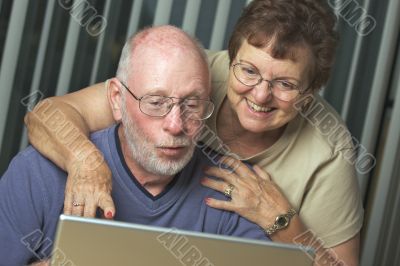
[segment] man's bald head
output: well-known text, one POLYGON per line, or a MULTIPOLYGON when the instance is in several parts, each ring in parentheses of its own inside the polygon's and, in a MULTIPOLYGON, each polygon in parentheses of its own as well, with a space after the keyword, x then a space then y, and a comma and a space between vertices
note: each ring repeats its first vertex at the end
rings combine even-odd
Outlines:
POLYGON ((201 44, 189 35, 180 29, 169 25, 163 25, 144 29, 128 39, 122 51, 117 72, 117 78, 124 82, 128 82, 129 76, 135 72, 135 68, 140 67, 135 65, 135 61, 140 57, 147 56, 148 60, 152 60, 152 55, 157 54, 157 59, 169 60, 176 56, 184 56, 189 54, 196 57, 198 61, 203 67, 208 68, 207 57, 201 44))

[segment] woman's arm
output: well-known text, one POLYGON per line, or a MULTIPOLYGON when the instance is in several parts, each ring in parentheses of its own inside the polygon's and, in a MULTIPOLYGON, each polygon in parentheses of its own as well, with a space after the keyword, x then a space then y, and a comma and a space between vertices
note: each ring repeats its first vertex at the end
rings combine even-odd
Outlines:
MULTIPOLYGON (((290 204, 276 183, 272 181, 269 174, 256 165, 253 167, 253 171, 240 161, 233 158, 224 157, 220 162, 235 166, 233 172, 216 167, 211 167, 204 172, 208 175, 218 177, 221 181, 214 180, 206 177, 202 180, 202 184, 223 193, 230 183, 234 186, 230 201, 218 200, 210 198, 206 199, 206 204, 211 207, 235 212, 260 226, 265 229, 273 224, 277 215, 285 213, 291 208, 290 204)), ((317 253, 313 264, 317 266, 328 265, 335 265, 341 262, 345 265, 350 266, 354 266, 358 265, 359 255, 359 232, 349 240, 330 248, 326 248, 324 243, 313 231, 308 229, 304 224, 297 213, 291 220, 287 227, 272 234, 270 238, 274 241, 313 247, 317 253)))
POLYGON ((106 127, 114 123, 108 101, 104 82, 67 95, 45 99, 38 104, 33 111, 28 113, 25 117, 25 122, 27 126, 29 139, 32 145, 48 158, 60 167, 68 172, 64 210, 66 214, 94 216, 98 205, 103 210, 107 218, 111 218, 116 212, 110 195, 111 189, 111 173, 100 152, 88 138, 89 133, 106 127), (73 202, 86 204, 84 206, 73 206, 73 202))

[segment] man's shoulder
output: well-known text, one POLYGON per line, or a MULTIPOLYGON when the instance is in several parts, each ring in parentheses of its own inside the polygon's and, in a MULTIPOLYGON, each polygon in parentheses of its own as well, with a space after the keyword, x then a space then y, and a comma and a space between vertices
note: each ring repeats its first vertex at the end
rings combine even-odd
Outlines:
POLYGON ((48 199, 52 198, 63 192, 66 178, 66 173, 60 168, 41 154, 33 146, 28 146, 27 148, 17 154, 12 160, 0 180, 2 184, 1 191, 9 193, 15 190, 17 194, 21 194, 28 193, 30 196, 18 198, 23 202, 27 199, 36 201, 44 198, 48 199))
MULTIPOLYGON (((55 164, 39 152, 36 148, 30 145, 28 147, 18 153, 12 160, 10 166, 13 164, 18 163, 18 165, 22 165, 26 167, 30 165, 40 167, 47 166, 51 168, 59 168, 55 164)), ((100 146, 101 142, 107 139, 109 136, 114 134, 115 125, 108 128, 94 132, 90 135, 90 139, 96 146, 100 146)), ((76 143, 73 145, 71 145, 71 148, 85 144, 83 143, 76 143)))
POLYGON ((96 144, 114 135, 117 125, 115 124, 111 126, 104 129, 99 130, 91 133, 89 138, 90 138, 91 141, 96 144))
MULTIPOLYGON (((196 160, 200 161, 208 166, 212 166, 221 167, 221 168, 234 170, 236 168, 235 164, 237 160, 241 161, 240 157, 236 154, 229 151, 228 147, 221 147, 220 152, 217 151, 203 142, 198 142, 195 150, 196 160), (232 160, 227 160, 224 162, 220 159, 225 156, 232 158, 232 160)), ((252 166, 246 162, 242 162, 246 165, 251 168, 252 166)))
POLYGON ((28 147, 18 153, 12 160, 10 164, 10 166, 14 164, 18 164, 19 166, 18 167, 22 166, 23 167, 41 167, 45 166, 52 167, 58 167, 43 155, 34 147, 30 144, 28 147))
MULTIPOLYGON (((22 171, 24 168, 32 170, 32 168, 40 168, 43 170, 49 171, 51 169, 55 169, 62 170, 57 167, 54 163, 41 154, 36 148, 30 145, 18 153, 11 161, 8 168, 20 168, 22 171)), ((105 140, 110 134, 114 134, 113 132, 114 126, 95 132, 90 135, 90 140, 97 146, 101 146, 101 142, 105 140)), ((84 143, 79 144, 78 142, 78 147, 84 143)), ((76 146, 75 145, 70 147, 72 148, 76 146)))
POLYGON ((192 159, 196 161, 196 163, 200 163, 204 165, 211 166, 220 166, 221 164, 221 160, 222 155, 206 145, 202 142, 197 142, 195 150, 194 155, 192 159))
MULTIPOLYGON (((89 138, 92 143, 98 148, 103 155, 112 154, 117 151, 116 150, 116 135, 118 131, 118 124, 114 124, 114 125, 104 129, 96 131, 92 133, 91 133, 89 138)), ((83 142, 81 145, 85 145, 83 142)), ((88 141, 87 138, 86 141, 88 141)))

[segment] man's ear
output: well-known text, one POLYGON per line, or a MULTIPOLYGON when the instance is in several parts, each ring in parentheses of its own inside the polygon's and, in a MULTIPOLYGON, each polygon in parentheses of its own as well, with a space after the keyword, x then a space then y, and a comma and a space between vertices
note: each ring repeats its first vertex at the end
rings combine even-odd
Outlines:
POLYGON ((123 103, 123 98, 121 94, 121 87, 123 86, 117 78, 113 78, 108 80, 107 94, 108 100, 112 110, 113 116, 116 121, 121 121, 122 117, 121 107, 123 103))

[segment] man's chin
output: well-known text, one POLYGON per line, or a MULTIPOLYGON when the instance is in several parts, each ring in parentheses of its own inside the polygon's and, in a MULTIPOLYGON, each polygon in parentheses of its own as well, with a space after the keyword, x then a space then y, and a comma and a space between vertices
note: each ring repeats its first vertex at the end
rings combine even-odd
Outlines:
POLYGON ((193 153, 194 149, 186 148, 184 152, 182 151, 176 152, 178 151, 172 151, 168 150, 164 152, 163 152, 158 156, 160 168, 164 168, 162 169, 157 169, 164 173, 164 175, 173 175, 181 171, 189 162, 193 155, 193 153))
POLYGON ((154 173, 155 174, 163 175, 164 176, 171 176, 176 174, 180 172, 187 164, 187 162, 181 159, 177 161, 173 160, 160 160, 158 166, 152 169, 146 169, 149 171, 154 173))

